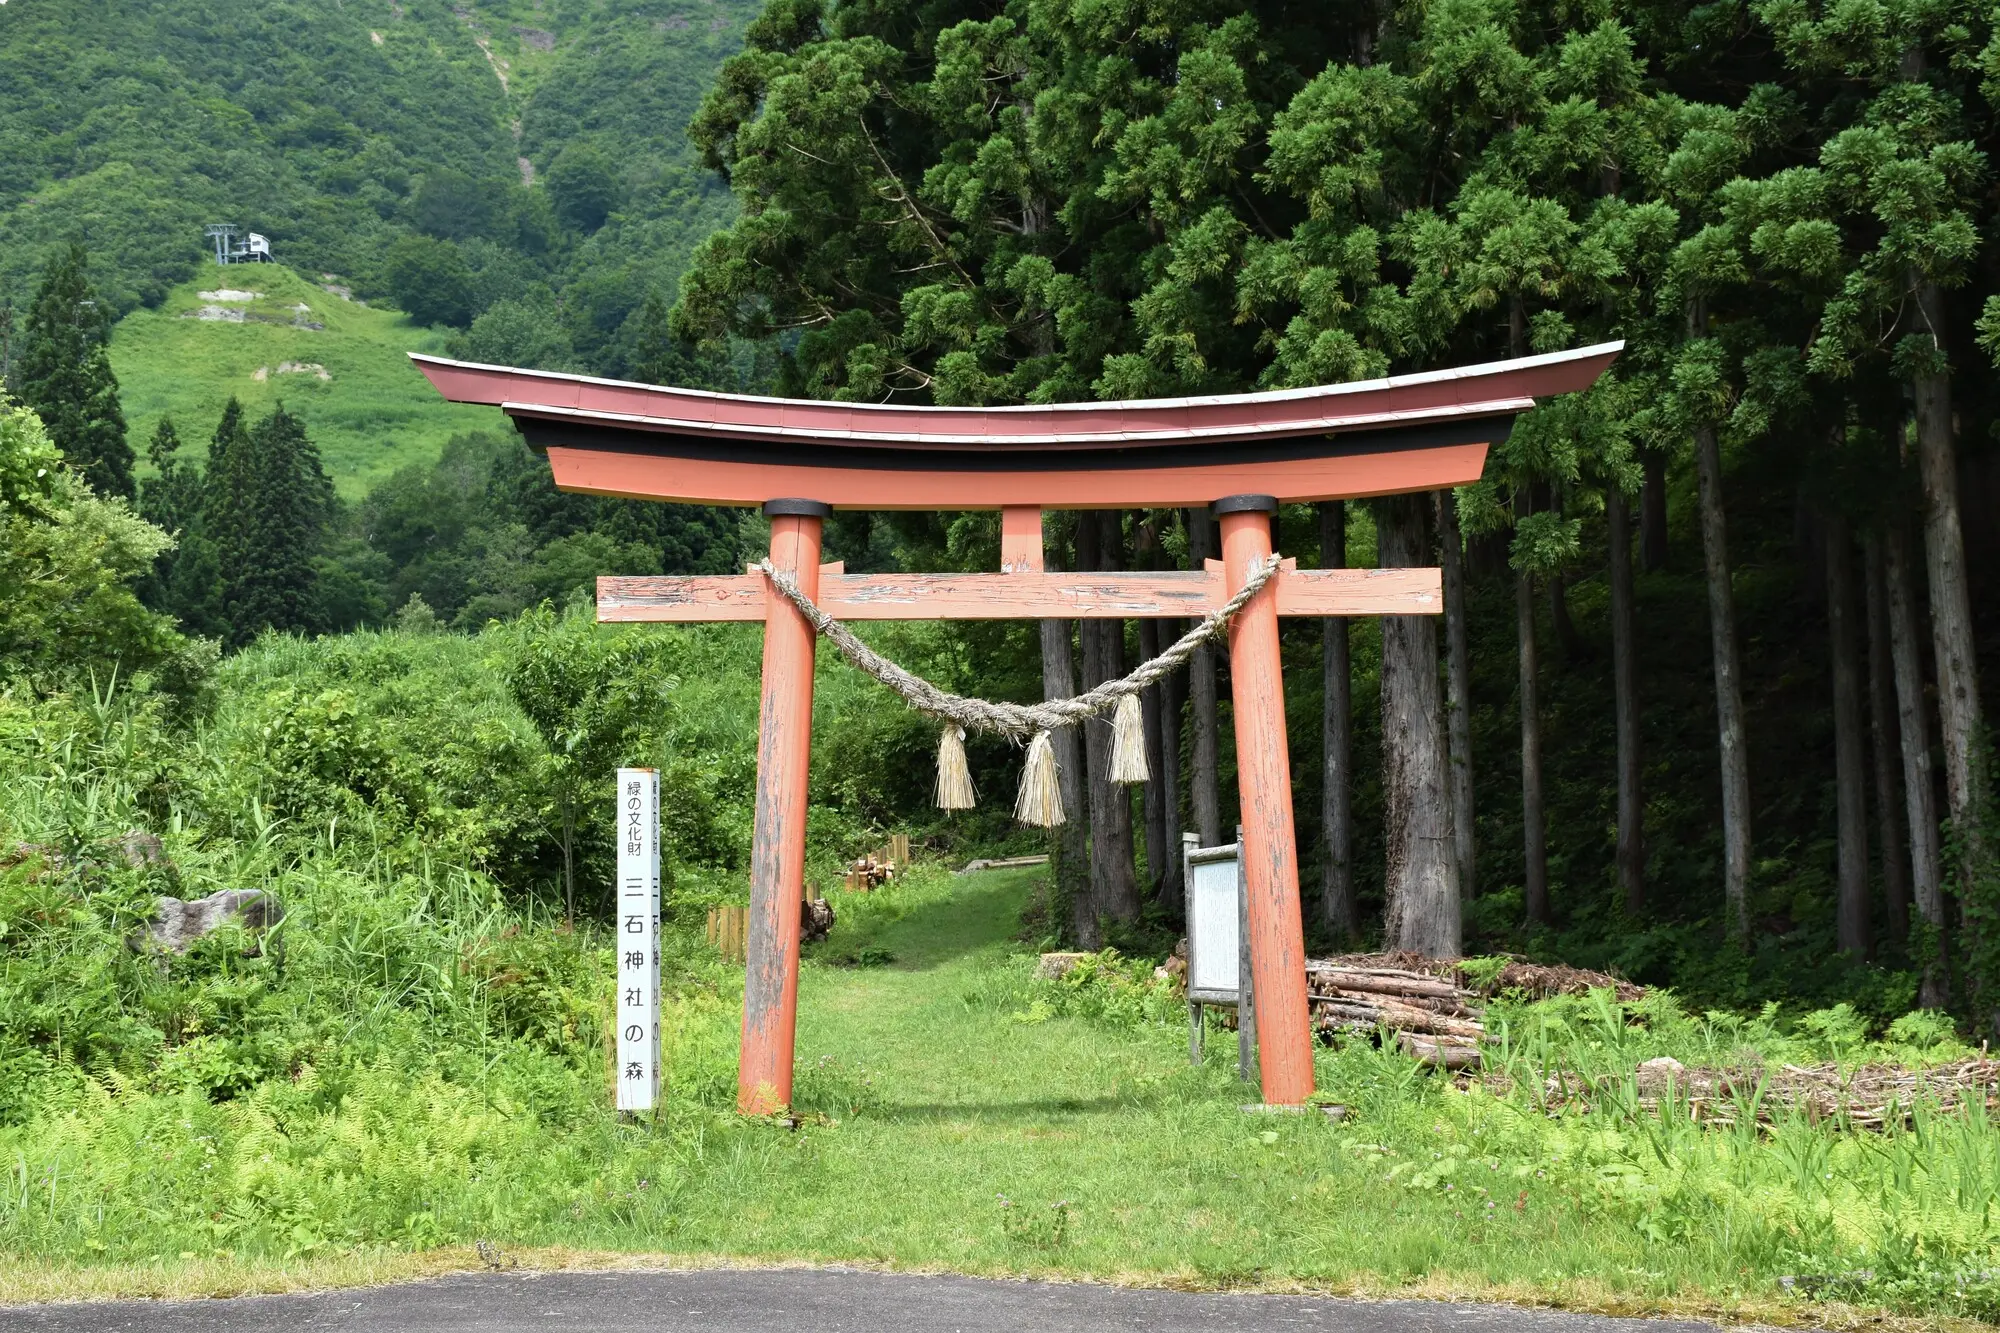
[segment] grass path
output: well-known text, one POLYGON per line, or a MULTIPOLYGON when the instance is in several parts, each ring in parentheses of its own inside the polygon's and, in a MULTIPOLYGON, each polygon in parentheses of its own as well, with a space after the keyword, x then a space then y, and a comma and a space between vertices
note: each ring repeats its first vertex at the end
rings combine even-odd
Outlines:
POLYGON ((1044 1015, 1031 982, 1032 956, 1012 940, 1033 872, 987 872, 896 919, 871 920, 870 902, 828 944, 839 951, 886 950, 895 962, 865 969, 808 961, 801 978, 799 1130, 728 1136, 696 1160, 668 1209, 660 1249, 723 1256, 1090 1277, 1199 1286, 1309 1286, 1320 1290, 1506 1296, 1618 1311, 1709 1311, 1764 1299, 1739 1287, 1727 1251, 1708 1238, 1661 1246, 1595 1225, 1581 1202, 1519 1179, 1470 1180, 1455 1197, 1387 1182, 1381 1145, 1436 1133, 1440 1153, 1457 1133, 1451 1124, 1370 1124, 1371 1085, 1385 1114, 1428 1121, 1425 1098, 1408 1095, 1409 1066, 1364 1052, 1322 1055, 1321 1087, 1355 1097, 1356 1121, 1343 1127, 1316 1115, 1246 1115, 1254 1091, 1233 1078, 1234 1039, 1211 1038, 1206 1068, 1188 1066, 1183 1029, 1044 1015))

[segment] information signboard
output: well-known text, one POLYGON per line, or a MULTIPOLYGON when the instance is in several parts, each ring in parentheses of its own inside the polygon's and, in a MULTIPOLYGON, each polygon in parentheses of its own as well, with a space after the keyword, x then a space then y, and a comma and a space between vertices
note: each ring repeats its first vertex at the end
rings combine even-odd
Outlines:
POLYGON ((1203 1011, 1206 1005, 1229 1006, 1237 1010, 1239 1075, 1248 1080, 1254 1067, 1256 1039, 1255 1003, 1247 947, 1246 899, 1241 858, 1242 837, 1240 828, 1236 844, 1202 848, 1193 834, 1183 836, 1187 932, 1187 996, 1190 1008, 1190 1060, 1201 1063, 1205 1026, 1203 1011))
POLYGON ((660 893, 659 787, 657 770, 621 767, 618 771, 617 941, 618 969, 616 1107, 621 1113, 655 1108, 658 1095, 659 1008, 658 1004, 660 893))
POLYGON ((1194 1002, 1236 1005, 1240 989, 1240 925, 1239 848, 1234 845, 1186 849, 1188 953, 1188 998, 1194 1002))

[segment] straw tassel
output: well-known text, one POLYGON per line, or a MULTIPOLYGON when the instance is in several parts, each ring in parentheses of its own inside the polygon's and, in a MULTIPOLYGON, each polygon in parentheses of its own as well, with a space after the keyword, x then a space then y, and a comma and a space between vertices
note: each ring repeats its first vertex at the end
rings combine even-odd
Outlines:
POLYGON ((1055 827, 1065 822, 1060 790, 1058 769, 1049 732, 1045 730, 1036 733, 1029 744, 1014 816, 1022 823, 1042 827, 1055 827))
POLYGON ((1116 706, 1111 764, 1111 782, 1119 784, 1134 784, 1149 781, 1149 774, 1146 761, 1141 705, 1135 692, 1120 698, 1116 706))
POLYGON ((966 731, 954 723, 942 729, 938 753, 935 798, 936 807, 947 810, 961 810, 975 808, 976 794, 971 777, 964 743, 966 731))

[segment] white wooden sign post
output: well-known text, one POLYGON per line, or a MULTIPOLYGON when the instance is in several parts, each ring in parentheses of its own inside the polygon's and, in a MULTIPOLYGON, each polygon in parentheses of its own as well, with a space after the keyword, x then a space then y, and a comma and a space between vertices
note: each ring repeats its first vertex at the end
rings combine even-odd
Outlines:
POLYGON ((632 1113, 656 1107, 659 1079, 659 961, 658 938, 661 907, 658 773, 651 769, 624 768, 618 769, 617 952, 618 960, 616 1110, 632 1113))
POLYGON ((1248 952, 1247 901, 1242 870, 1241 831, 1237 843, 1203 849, 1194 834, 1183 835, 1184 875, 1187 930, 1187 992, 1190 1008, 1190 1060, 1197 1065, 1202 1059, 1205 1005, 1235 1007, 1238 1012, 1239 1077, 1249 1081, 1256 1066, 1255 1006, 1248 952))

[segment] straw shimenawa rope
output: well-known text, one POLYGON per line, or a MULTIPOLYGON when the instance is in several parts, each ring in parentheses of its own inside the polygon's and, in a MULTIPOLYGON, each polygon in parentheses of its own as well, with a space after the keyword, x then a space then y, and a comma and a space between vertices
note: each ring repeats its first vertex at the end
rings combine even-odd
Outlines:
POLYGON ((1143 747, 1138 738, 1137 694, 1185 662, 1202 643, 1218 634, 1279 569, 1282 557, 1273 554, 1255 566, 1242 588, 1166 650, 1121 678, 1098 685, 1081 695, 1034 704, 999 703, 952 694, 881 656, 805 595, 792 575, 765 559, 757 566, 819 633, 831 641, 850 664, 889 687, 915 709, 943 721, 937 804, 946 809, 970 808, 973 798, 969 774, 965 770, 961 728, 999 734, 1029 747, 1015 813, 1024 822, 1045 827, 1064 823, 1050 732, 1118 708, 1120 725, 1114 730, 1113 781, 1146 781, 1143 747))
POLYGON ((1238 611, 1277 573, 1282 558, 1274 554, 1253 569, 1245 585, 1222 605, 1163 652, 1122 677, 1104 683, 1080 695, 1033 704, 999 703, 949 693, 881 656, 805 595, 791 574, 776 568, 767 557, 759 566, 772 583, 852 665, 889 687, 919 711, 965 728, 1003 735, 1022 744, 1039 732, 1080 722, 1113 709, 1121 698, 1135 695, 1185 662, 1199 646, 1222 631, 1238 611))

